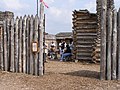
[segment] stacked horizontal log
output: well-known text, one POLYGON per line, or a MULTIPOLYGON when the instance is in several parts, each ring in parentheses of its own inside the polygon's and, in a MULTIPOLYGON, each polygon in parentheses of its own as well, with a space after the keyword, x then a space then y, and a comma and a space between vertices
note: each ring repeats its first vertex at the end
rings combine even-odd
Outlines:
POLYGON ((88 13, 90 12, 87 10, 82 10, 76 11, 76 9, 73 13, 73 30, 74 28, 73 33, 74 49, 74 53, 75 59, 82 61, 92 61, 92 56, 91 56, 93 52, 93 46, 95 42, 95 40, 97 37, 97 15, 92 13, 88 13))
POLYGON ((100 60, 100 39, 101 41, 100 34, 100 25, 101 11, 101 2, 100 4, 101 0, 97 0, 96 2, 97 4, 96 8, 97 12, 97 26, 98 24, 97 33, 97 39, 95 40, 95 44, 93 48, 93 53, 92 54, 94 63, 95 62, 99 62, 100 60))

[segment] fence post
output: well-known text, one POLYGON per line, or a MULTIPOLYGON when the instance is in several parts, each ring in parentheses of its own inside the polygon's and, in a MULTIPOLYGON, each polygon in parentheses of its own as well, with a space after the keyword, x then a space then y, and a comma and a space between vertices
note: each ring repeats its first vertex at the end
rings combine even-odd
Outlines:
POLYGON ((113 13, 113 44, 112 57, 112 79, 115 80, 116 78, 116 68, 117 54, 117 10, 115 9, 113 13))
POLYGON ((6 29, 7 25, 6 24, 6 20, 4 20, 4 33, 3 31, 4 35, 3 34, 4 38, 4 42, 3 40, 4 46, 3 44, 4 52, 4 56, 3 54, 4 58, 4 62, 3 61, 4 65, 3 63, 4 67, 3 65, 3 70, 7 71, 6 64, 5 63, 7 63, 7 34, 6 29))
POLYGON ((1 42, 2 34, 2 27, 0 25, 0 70, 1 68, 1 63, 2 51, 1 47, 2 41, 1 42))
POLYGON ((107 80, 111 80, 111 64, 112 52, 111 53, 112 48, 111 43, 112 45, 112 10, 110 8, 108 11, 108 23, 107 21, 108 26, 107 31, 108 33, 107 38, 108 42, 107 47, 107 80))
POLYGON ((18 72, 19 72, 19 64, 18 51, 18 24, 19 18, 17 17, 15 21, 15 40, 14 38, 15 42, 14 50, 15 60, 15 71, 18 72))
POLYGON ((33 36, 33 25, 34 19, 32 14, 30 21, 30 37, 29 41, 30 47, 30 74, 34 75, 34 70, 33 61, 34 63, 33 57, 32 48, 33 36))
POLYGON ((11 43, 10 41, 11 45, 11 47, 10 51, 11 55, 11 60, 10 58, 11 62, 11 71, 14 72, 15 72, 15 66, 14 53, 14 19, 11 19, 11 23, 10 21, 11 25, 11 33, 10 37, 11 35, 10 39, 11 43))
POLYGON ((6 21, 7 25, 6 29, 7 37, 7 61, 5 63, 6 67, 6 71, 10 71, 10 31, 11 33, 10 28, 10 19, 7 19, 7 23, 6 21))
POLYGON ((118 80, 120 80, 120 9, 119 7, 118 16, 118 68, 117 66, 118 70, 118 80))
POLYGON ((44 20, 44 6, 42 2, 40 5, 40 23, 39 28, 40 26, 39 31, 40 32, 39 35, 40 33, 39 37, 40 41, 39 39, 39 46, 40 50, 39 55, 39 75, 43 75, 43 62, 44 64, 43 59, 43 34, 44 28, 43 24, 44 20))
POLYGON ((100 54, 101 58, 100 63, 100 78, 101 80, 105 80, 106 78, 106 20, 107 6, 107 0, 101 0, 101 5, 102 3, 101 10, 102 8, 101 13, 101 50, 100 54))
POLYGON ((26 14, 23 19, 23 23, 22 27, 23 25, 22 36, 22 53, 23 65, 23 72, 26 73, 26 67, 27 69, 26 64, 26 43, 25 45, 26 39, 25 41, 26 37, 25 39, 26 31, 25 33, 26 29, 26 14))
MULTIPOLYGON (((38 42, 38 16, 36 14, 35 18, 34 27, 34 41, 37 42, 38 42)), ((39 70, 39 66, 38 57, 38 53, 36 53, 34 54, 35 66, 35 75, 39 75, 39 72, 38 74, 39 70)))
POLYGON ((26 23, 27 24, 26 27, 26 54, 27 66, 27 74, 30 74, 30 54, 29 56, 30 52, 30 46, 29 41, 30 35, 29 37, 30 27, 30 16, 28 16, 26 23))
POLYGON ((19 72, 22 72, 22 17, 20 17, 18 25, 19 29, 18 34, 18 46, 19 50, 18 53, 19 51, 18 55, 19 65, 19 72))
POLYGON ((0 69, 3 70, 3 27, 1 27, 0 30, 0 69))

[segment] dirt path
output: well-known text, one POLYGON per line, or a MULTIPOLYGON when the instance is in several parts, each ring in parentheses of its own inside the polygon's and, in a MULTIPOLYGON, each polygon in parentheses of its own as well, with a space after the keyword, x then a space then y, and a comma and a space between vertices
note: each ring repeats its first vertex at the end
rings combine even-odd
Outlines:
POLYGON ((0 90, 120 90, 120 81, 100 81, 99 78, 99 65, 89 64, 76 63, 64 62, 54 61, 50 61, 47 63, 45 63, 46 71, 44 76, 38 77, 29 75, 13 73, 4 72, 0 71, 0 90))

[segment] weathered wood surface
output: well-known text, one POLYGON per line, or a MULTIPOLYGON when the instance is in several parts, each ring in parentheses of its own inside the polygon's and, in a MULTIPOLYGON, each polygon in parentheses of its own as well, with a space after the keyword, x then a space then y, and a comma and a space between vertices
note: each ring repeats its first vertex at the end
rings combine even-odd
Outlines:
POLYGON ((90 12, 86 10, 81 10, 79 11, 74 11, 73 14, 73 27, 74 31, 73 35, 74 39, 74 47, 75 45, 74 50, 74 54, 76 58, 75 59, 88 61, 92 61, 92 55, 91 57, 92 51, 89 50, 92 50, 92 46, 94 45, 94 42, 97 36, 97 18, 95 14, 88 13, 90 12), (79 50, 83 49, 82 50, 82 51, 79 50), (83 50, 84 52, 84 53, 82 52, 83 50), (86 59, 88 60, 85 60, 86 59))
POLYGON ((3 28, 4 27, 0 26, 0 69, 3 70, 3 65, 4 67, 3 62, 3 28))
POLYGON ((116 72, 117 68, 116 70, 117 58, 117 10, 115 9, 113 13, 113 33, 112 31, 113 35, 113 40, 112 47, 113 45, 112 54, 112 79, 115 80, 117 76, 116 77, 116 72))
POLYGON ((39 29, 39 34, 40 32, 39 39, 39 47, 42 47, 38 49, 40 50, 39 53, 39 75, 43 75, 44 74, 43 71, 44 71, 43 68, 43 62, 44 64, 43 59, 43 37, 44 27, 43 22, 44 24, 44 6, 42 2, 40 5, 40 16, 39 29))
MULTIPOLYGON (((34 41, 38 43, 38 23, 39 23, 37 15, 35 17, 34 23, 35 21, 34 31, 34 35, 35 33, 34 37, 34 41)), ((34 54, 35 66, 35 75, 39 75, 39 67, 38 54, 36 53, 34 54)))
POLYGON ((26 57, 26 36, 25 38, 26 34, 26 17, 27 19, 26 14, 23 19, 23 25, 22 38, 22 45, 23 43, 22 47, 23 45, 22 49, 23 53, 22 51, 23 64, 23 72, 26 73, 27 66, 26 57))
POLYGON ((100 67, 100 78, 101 80, 105 80, 106 78, 106 21, 107 7, 107 0, 102 0, 101 3, 102 4, 101 11, 102 9, 101 16, 101 21, 100 19, 101 23, 101 54, 102 58, 101 56, 100 67))
POLYGON ((15 28, 14 33, 15 37, 14 41, 15 40, 14 53, 15 66, 15 72, 19 72, 19 63, 18 59, 19 61, 18 54, 18 20, 19 22, 18 16, 15 21, 15 28))
POLYGON ((6 66, 5 70, 6 68, 6 71, 9 71, 10 69, 10 19, 7 19, 7 24, 6 22, 7 26, 6 28, 7 40, 7 61, 5 62, 6 66))
POLYGON ((118 67, 117 66, 118 69, 118 80, 120 80, 120 10, 119 8, 118 17, 118 65, 117 63, 118 67))
POLYGON ((18 26, 19 24, 18 28, 19 26, 18 37, 18 48, 19 46, 18 50, 19 48, 18 52, 19 50, 18 54, 19 66, 19 71, 21 74, 22 70, 22 17, 20 17, 19 22, 18 26))
POLYGON ((26 37, 25 35, 26 41, 26 73, 29 74, 30 74, 30 58, 29 51, 30 53, 29 48, 30 48, 29 43, 29 33, 30 21, 30 16, 28 16, 26 22, 26 32, 25 30, 26 34, 26 37))
POLYGON ((4 28, 3 35, 4 33, 3 37, 4 35, 3 39, 4 38, 3 44, 4 43, 3 49, 4 47, 4 52, 3 57, 4 55, 4 60, 3 65, 4 63, 3 70, 7 71, 7 65, 6 67, 7 59, 7 32, 6 31, 7 23, 8 22, 4 21, 4 28))
POLYGON ((0 69, 6 71, 17 72, 35 75, 40 76, 38 75, 43 75, 43 41, 43 30, 40 29, 43 29, 43 25, 42 22, 40 23, 40 20, 38 16, 35 16, 35 18, 32 16, 24 16, 24 18, 20 17, 20 18, 17 17, 14 22, 14 19, 8 20, 4 20, 3 24, 3 28, 2 30, 0 29, 2 32, 2 36, 0 36, 0 69), (38 47, 40 51, 39 53, 39 51, 35 53, 32 52, 32 43, 34 42, 38 42, 38 47), (40 24, 41 25, 42 28, 40 28, 40 24))
POLYGON ((11 41, 10 39, 11 43, 10 42, 11 46, 11 51, 10 49, 11 56, 11 60, 10 58, 11 62, 11 71, 14 72, 15 72, 15 65, 14 52, 14 19, 11 19, 11 38, 10 36, 11 41))
POLYGON ((107 39, 108 44, 107 45, 107 49, 108 47, 107 52, 107 73, 106 71, 107 75, 107 80, 111 80, 111 66, 112 54, 112 50, 111 52, 112 48, 112 10, 109 9, 108 14, 109 15, 108 18, 108 24, 107 22, 108 27, 107 32, 108 32, 107 39))
POLYGON ((34 31, 33 24, 34 26, 33 22, 34 24, 34 20, 33 16, 31 16, 30 23, 30 37, 29 41, 30 47, 30 72, 33 76, 35 74, 34 67, 34 61, 32 49, 33 36, 33 29, 34 31))
MULTIPOLYGON (((117 72, 118 69, 116 68, 119 66, 116 66, 117 60, 117 54, 118 56, 117 51, 117 21, 120 21, 118 20, 117 19, 117 10, 115 14, 115 10, 114 12, 114 17, 112 17, 112 12, 114 9, 114 0, 97 0, 97 9, 98 19, 98 23, 99 27, 97 28, 101 28, 101 31, 99 31, 98 36, 102 36, 100 37, 102 38, 98 37, 99 38, 104 42, 100 42, 102 43, 101 45, 103 44, 103 46, 101 46, 101 58, 102 62, 101 60, 101 66, 100 68, 101 72, 101 76, 100 74, 101 79, 105 79, 112 80, 116 79, 117 75, 118 77, 117 72), (99 34, 100 32, 101 34, 101 35, 99 34), (110 12, 111 10, 111 14, 110 12), (107 31, 107 35, 106 33, 107 31), (107 50, 107 54, 106 52, 107 50)), ((119 42, 119 39, 118 40, 119 42)))

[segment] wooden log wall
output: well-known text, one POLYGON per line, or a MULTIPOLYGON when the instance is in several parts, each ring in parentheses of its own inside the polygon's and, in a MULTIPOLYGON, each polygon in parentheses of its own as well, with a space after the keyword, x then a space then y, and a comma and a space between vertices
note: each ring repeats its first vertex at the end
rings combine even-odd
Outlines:
POLYGON ((117 11, 114 6, 114 0, 103 0, 101 3, 101 17, 100 24, 101 28, 100 26, 101 38, 101 61, 100 66, 101 64, 100 71, 100 79, 103 80, 120 80, 120 36, 119 38, 120 30, 120 8, 118 12, 117 11))
POLYGON ((101 41, 100 34, 100 26, 101 28, 100 24, 101 12, 101 2, 100 4, 101 0, 97 0, 96 4, 97 3, 96 11, 97 9, 97 26, 98 24, 97 33, 97 40, 96 38, 95 43, 93 47, 93 51, 92 56, 94 58, 92 58, 95 63, 100 61, 100 39, 101 41))
MULTIPOLYGON (((106 80, 104 79, 111 80, 118 80, 116 79, 120 80, 119 74, 120 72, 119 67, 120 69, 119 65, 120 66, 119 60, 120 56, 119 52, 120 48, 119 50, 120 45, 119 40, 120 42, 119 33, 120 33, 119 30, 119 22, 120 24, 119 19, 120 21, 119 17, 120 19, 119 15, 120 11, 119 10, 118 14, 116 9, 112 10, 110 8, 107 12, 109 15, 106 20, 107 21, 104 21, 104 19, 101 20, 102 22, 101 21, 102 26, 106 27, 106 31, 105 30, 104 28, 101 32, 101 33, 103 32, 108 32, 106 33, 108 34, 104 35, 105 36, 107 37, 106 38, 102 38, 101 38, 101 41, 102 41, 101 45, 106 45, 106 49, 105 47, 104 50, 105 48, 104 53, 101 49, 101 53, 102 53, 106 56, 102 57, 101 58, 101 66, 100 70, 101 74, 100 75, 102 80, 106 80), (103 22, 106 22, 106 24, 102 24, 103 22), (104 39, 107 41, 105 43, 104 39)), ((101 34, 101 37, 102 37, 104 36, 102 35, 104 34, 101 34)), ((103 17, 106 15, 102 15, 103 17)), ((103 48, 101 47, 102 50, 103 48)))
POLYGON ((41 40, 43 40, 43 34, 43 30, 41 30, 41 27, 43 27, 43 25, 44 24, 40 23, 40 18, 38 16, 32 17, 34 16, 26 16, 26 14, 23 18, 21 17, 19 18, 18 16, 15 20, 13 19, 8 19, 4 20, 3 26, 4 27, 0 26, 0 69, 4 71, 7 71, 23 73, 34 75, 40 76, 38 75, 43 75, 43 53, 40 52, 40 49, 42 52, 43 48, 43 41, 41 43, 41 40), (32 44, 33 42, 37 42, 38 46, 38 52, 34 53, 32 50, 32 44))
POLYGON ((117 76, 118 80, 120 80, 120 9, 119 7, 118 16, 118 57, 117 64, 117 68, 118 72, 117 70, 118 76, 117 74, 118 78, 117 76))
POLYGON ((73 13, 73 37, 74 37, 73 39, 74 43, 73 41, 74 45, 74 53, 73 51, 75 58, 75 59, 83 61, 92 61, 93 46, 95 42, 95 39, 97 39, 97 15, 92 13, 88 13, 90 12, 88 10, 84 10, 76 11, 76 9, 73 13))
MULTIPOLYGON (((101 0, 96 0, 97 5, 96 8, 98 20, 97 18, 98 27, 97 34, 97 39, 95 40, 95 44, 93 48, 94 51, 93 52, 92 57, 93 55, 93 60, 94 62, 99 61, 100 61, 100 49, 101 51, 100 47, 101 35, 100 36, 101 30, 101 24, 100 26, 101 22, 101 8, 102 10, 101 3, 102 5, 101 0)), ((114 8, 114 0, 107 0, 107 11, 109 9, 113 10, 114 8)), ((109 13, 107 13, 107 16, 110 16, 109 15, 109 13)), ((107 18, 109 17, 106 17, 106 19, 107 18)), ((108 22, 108 21, 107 20, 107 22, 108 22)), ((107 27, 106 26, 106 28, 107 28, 107 27)))

